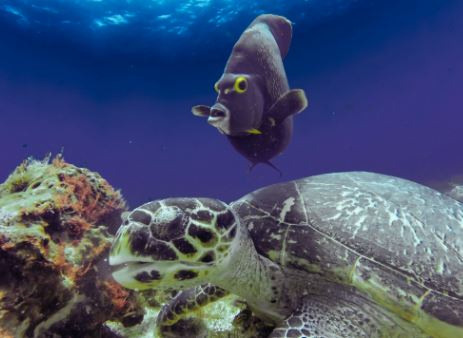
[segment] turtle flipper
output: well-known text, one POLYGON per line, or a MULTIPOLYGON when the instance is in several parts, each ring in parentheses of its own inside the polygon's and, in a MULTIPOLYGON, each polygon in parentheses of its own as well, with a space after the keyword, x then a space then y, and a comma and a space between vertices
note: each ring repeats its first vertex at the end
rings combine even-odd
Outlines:
POLYGON ((160 332, 163 337, 181 337, 192 336, 199 337, 205 335, 205 327, 201 320, 198 319, 188 318, 194 311, 227 295, 228 291, 210 284, 205 284, 193 288, 182 291, 173 298, 171 302, 163 306, 157 318, 157 326, 160 332))
POLYGON ((283 338, 298 337, 319 338, 323 337, 327 338, 342 337, 362 338, 393 337, 409 337, 422 338, 429 337, 415 326, 402 320, 402 319, 364 298, 357 295, 352 294, 352 299, 348 300, 338 298, 339 295, 332 295, 336 297, 323 297, 311 296, 304 300, 304 304, 284 321, 281 325, 274 329, 268 338, 283 338))
POLYGON ((289 116, 296 114, 300 112, 305 109, 308 105, 308 101, 306 96, 304 90, 300 89, 292 89, 281 96, 270 108, 267 113, 267 116, 272 118, 278 123, 282 121, 289 116))
POLYGON ((339 304, 328 304, 323 301, 319 301, 312 299, 307 301, 304 305, 291 315, 278 327, 274 329, 269 338, 309 337, 318 338, 325 337, 329 338, 340 337, 353 337, 358 338, 379 337, 373 332, 367 333, 358 323, 359 321, 358 314, 350 308, 339 304))

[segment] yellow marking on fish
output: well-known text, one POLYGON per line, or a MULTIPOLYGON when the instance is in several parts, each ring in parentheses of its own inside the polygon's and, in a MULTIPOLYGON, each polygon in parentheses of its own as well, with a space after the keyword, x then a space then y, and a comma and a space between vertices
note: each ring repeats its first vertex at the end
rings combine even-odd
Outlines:
POLYGON ((247 79, 243 76, 238 76, 236 79, 233 87, 236 92, 241 94, 242 93, 246 92, 248 86, 247 81, 247 79))
POLYGON ((247 133, 255 135, 259 135, 263 133, 260 130, 256 129, 250 129, 246 131, 247 133))

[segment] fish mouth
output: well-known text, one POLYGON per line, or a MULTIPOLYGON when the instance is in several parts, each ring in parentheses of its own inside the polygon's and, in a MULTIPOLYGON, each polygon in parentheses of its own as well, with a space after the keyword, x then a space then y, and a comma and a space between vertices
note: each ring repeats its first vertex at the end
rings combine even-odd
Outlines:
POLYGON ((210 114, 208 119, 208 123, 218 129, 221 133, 229 135, 230 133, 230 112, 227 107, 220 103, 216 103, 212 108, 211 106, 210 114))

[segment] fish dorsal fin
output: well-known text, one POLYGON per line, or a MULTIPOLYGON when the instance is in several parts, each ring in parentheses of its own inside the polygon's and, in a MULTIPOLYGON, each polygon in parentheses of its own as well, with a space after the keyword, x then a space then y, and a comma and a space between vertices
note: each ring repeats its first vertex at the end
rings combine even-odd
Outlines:
POLYGON ((266 24, 269 28, 271 32, 274 37, 280 51, 282 59, 286 56, 289 50, 291 42, 292 36, 292 25, 290 21, 284 17, 270 14, 264 14, 257 17, 251 24, 251 26, 255 24, 262 23, 266 24))

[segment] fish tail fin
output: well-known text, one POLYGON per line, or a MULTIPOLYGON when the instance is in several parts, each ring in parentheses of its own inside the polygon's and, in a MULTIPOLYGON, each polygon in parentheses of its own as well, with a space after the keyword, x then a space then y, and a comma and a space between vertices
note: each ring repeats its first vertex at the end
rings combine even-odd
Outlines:
POLYGON ((271 167, 272 168, 279 173, 279 174, 280 179, 283 175, 282 171, 278 168, 272 163, 269 161, 264 161, 266 162, 262 162, 264 163, 271 167))
POLYGON ((263 162, 258 162, 252 163, 249 167, 249 172, 251 172, 257 164, 261 163, 265 164, 269 166, 279 173, 279 175, 280 179, 283 175, 282 171, 278 168, 272 163, 270 161, 267 161, 263 162))

